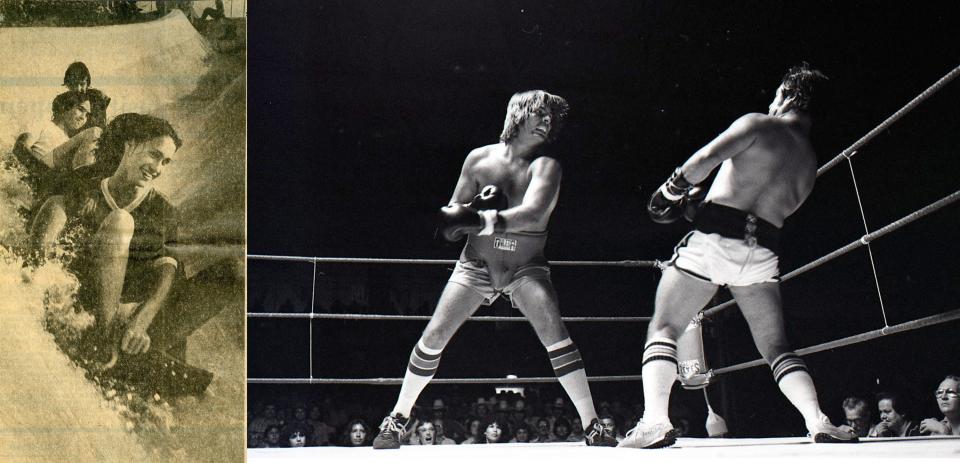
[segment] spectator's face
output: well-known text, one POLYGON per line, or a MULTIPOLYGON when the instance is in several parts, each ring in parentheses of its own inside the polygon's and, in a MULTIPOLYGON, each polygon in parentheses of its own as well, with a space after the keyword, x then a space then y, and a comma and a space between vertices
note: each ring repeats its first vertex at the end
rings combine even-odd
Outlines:
POLYGON ((160 176, 166 165, 172 161, 172 157, 176 151, 176 146, 171 138, 166 136, 162 136, 141 142, 130 141, 126 142, 124 154, 117 172, 124 180, 130 184, 146 187, 156 178, 160 176))
POLYGON ((274 405, 267 405, 264 409, 263 416, 267 418, 275 418, 276 416, 276 409, 274 405))
POLYGON ((868 430, 870 427, 870 416, 864 404, 853 408, 844 408, 845 416, 847 425, 854 429, 855 431, 868 430))
POLYGON ((358 423, 353 425, 350 431, 350 439, 351 445, 356 446, 360 446, 364 445, 367 433, 362 424, 358 423))
POLYGON ((480 431, 480 426, 481 424, 479 420, 473 420, 470 422, 469 429, 470 435, 475 436, 479 435, 480 431))
POLYGON ((295 431, 294 433, 290 435, 288 439, 290 447, 305 447, 306 437, 303 433, 299 431, 295 431))
POLYGON ((262 433, 253 431, 248 432, 248 448, 256 448, 260 446, 262 441, 262 433))
POLYGON ((494 443, 499 441, 502 433, 502 430, 498 424, 494 422, 487 426, 484 434, 488 442, 494 443))
POLYGON ((85 101, 80 104, 66 111, 61 115, 61 119, 69 131, 76 131, 85 125, 87 121, 89 113, 91 109, 89 101, 85 101))
POLYGON ((306 418, 306 413, 305 409, 301 407, 297 407, 295 410, 294 416, 297 421, 304 421, 306 418))
POLYGON ((272 445, 277 445, 280 441, 280 430, 275 427, 271 427, 267 432, 267 442, 272 445))
POLYGON ((878 406, 880 413, 880 419, 887 422, 890 427, 897 427, 903 422, 903 416, 896 411, 893 407, 891 399, 883 399, 879 401, 878 406))
POLYGON ((577 418, 573 418, 571 422, 571 427, 572 431, 575 430, 581 430, 585 427, 583 427, 581 419, 578 416, 577 418))
POLYGON ((565 438, 570 435, 570 430, 566 423, 558 422, 555 425, 554 431, 555 435, 559 437, 565 438))
POLYGON ((960 397, 957 396, 960 391, 960 384, 956 380, 946 379, 939 384, 936 394, 938 405, 941 412, 945 414, 956 414, 960 413, 960 397))
POLYGON ((550 432, 549 422, 545 420, 539 420, 537 424, 537 430, 540 436, 548 436, 550 432))
POLYGON ((515 435, 517 442, 528 442, 530 437, 529 435, 529 431, 525 428, 518 428, 515 435))
POLYGON ((476 411, 477 409, 477 415, 483 417, 488 415, 489 413, 489 409, 486 405, 482 405, 482 404, 477 406, 476 411))
POLYGON ((310 410, 309 416, 310 420, 312 420, 317 421, 321 419, 321 413, 319 407, 312 407, 310 410))
POLYGON ((601 425, 605 428, 607 432, 611 434, 615 434, 616 423, 613 419, 609 418, 601 418, 600 421, 601 425))
POLYGON ((433 421, 433 425, 435 430, 435 435, 438 440, 444 437, 444 428, 443 421, 438 419, 433 421))
POLYGON ((427 422, 423 424, 418 428, 419 436, 422 444, 429 445, 433 445, 435 440, 436 435, 436 431, 434 426, 432 422, 427 422))

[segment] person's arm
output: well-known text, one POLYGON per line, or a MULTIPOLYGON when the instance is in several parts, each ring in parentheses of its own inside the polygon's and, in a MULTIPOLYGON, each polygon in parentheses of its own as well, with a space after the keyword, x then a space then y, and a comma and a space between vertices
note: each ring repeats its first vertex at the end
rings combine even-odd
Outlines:
POLYGON ((152 264, 156 269, 156 277, 154 289, 147 298, 143 301, 130 321, 121 340, 121 349, 128 354, 138 354, 147 352, 150 348, 151 340, 147 331, 159 311, 166 303, 175 279, 178 266, 178 262, 173 251, 177 242, 179 231, 179 220, 177 212, 171 205, 163 213, 163 247, 159 255, 153 260, 152 264))
POLYGON ((469 203, 478 192, 478 188, 477 183, 474 179, 472 173, 473 168, 482 155, 480 150, 478 149, 468 154, 462 166, 460 175, 451 198, 447 205, 462 204, 469 203))
POLYGON ((121 341, 121 350, 129 354, 139 354, 147 352, 150 348, 151 340, 147 332, 153 320, 168 298, 176 273, 176 266, 166 262, 158 265, 156 283, 154 289, 150 295, 140 306, 127 327, 121 341))
POLYGON ((552 212, 556 204, 559 192, 562 175, 562 168, 556 160, 546 157, 539 157, 530 166, 532 177, 520 205, 498 212, 498 218, 494 228, 499 232, 512 232, 530 230, 543 222, 552 212))
POLYGON ((726 160, 736 156, 750 147, 756 140, 759 126, 764 116, 757 113, 752 113, 740 117, 723 132, 710 142, 692 155, 680 168, 682 175, 692 186, 704 181, 716 167, 726 160))

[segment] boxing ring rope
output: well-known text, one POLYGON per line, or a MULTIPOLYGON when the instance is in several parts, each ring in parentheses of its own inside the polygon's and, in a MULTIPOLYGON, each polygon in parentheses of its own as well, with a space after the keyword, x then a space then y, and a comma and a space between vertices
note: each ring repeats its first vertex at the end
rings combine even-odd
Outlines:
MULTIPOLYGON (((949 322, 960 319, 960 309, 890 326, 887 319, 875 263, 870 243, 884 236, 957 201, 960 197, 960 189, 873 232, 869 231, 852 163, 852 156, 877 135, 935 93, 960 74, 959 66, 952 70, 849 147, 817 170, 818 177, 845 159, 848 163, 865 233, 858 239, 784 275, 780 281, 786 281, 863 246, 867 246, 873 275, 880 302, 884 324, 882 328, 795 350, 802 356, 875 339, 884 336, 949 322)), ((428 321, 432 316, 364 314, 318 314, 313 311, 317 276, 316 267, 318 263, 345 264, 453 265, 458 261, 449 259, 422 259, 315 257, 265 255, 248 255, 247 259, 298 262, 309 262, 313 264, 313 290, 310 313, 247 312, 247 318, 330 319, 355 320, 428 321)), ((354 379, 313 377, 313 328, 310 322, 310 355, 309 378, 246 378, 249 384, 340 384, 395 385, 402 384, 402 378, 376 378, 354 379)), ((516 384, 557 382, 556 376, 523 378, 433 378, 431 384, 516 384)), ((656 260, 622 260, 618 261, 549 261, 550 266, 576 266, 646 268, 663 268, 663 263, 656 260)), ((564 322, 649 322, 652 317, 561 317, 564 322)), ((714 374, 718 375, 767 364, 763 359, 750 361, 715 369, 714 374)), ((615 375, 611 376, 593 376, 586 378, 592 382, 615 381, 639 381, 641 375, 615 375)), ((504 322, 526 321, 525 317, 471 316, 467 321, 504 322)), ((703 317, 710 317, 735 304, 735 300, 730 300, 702 310, 703 317)))

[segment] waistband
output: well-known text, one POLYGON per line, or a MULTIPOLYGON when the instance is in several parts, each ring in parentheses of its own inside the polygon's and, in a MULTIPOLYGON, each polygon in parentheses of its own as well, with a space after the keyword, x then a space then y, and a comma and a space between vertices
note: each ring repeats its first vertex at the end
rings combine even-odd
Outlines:
POLYGON ((744 240, 745 244, 752 247, 758 244, 779 255, 780 235, 780 228, 750 212, 742 211, 735 208, 710 202, 702 205, 697 213, 694 224, 696 230, 706 233, 716 233, 728 238, 744 240))
POLYGON ((461 256, 461 261, 473 261, 483 265, 491 265, 497 267, 514 268, 533 263, 546 265, 546 259, 542 256, 548 234, 544 232, 521 232, 497 233, 488 236, 468 235, 467 243, 461 256))

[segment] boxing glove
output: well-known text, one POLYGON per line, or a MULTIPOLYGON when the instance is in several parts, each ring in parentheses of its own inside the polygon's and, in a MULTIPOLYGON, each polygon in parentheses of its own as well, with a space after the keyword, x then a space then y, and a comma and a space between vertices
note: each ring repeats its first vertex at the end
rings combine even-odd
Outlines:
POLYGON ((684 178, 680 167, 677 167, 669 179, 654 192, 647 206, 647 210, 650 217, 654 222, 662 224, 668 224, 677 221, 683 214, 682 203, 686 193, 694 186, 684 178))
POLYGON ((506 196, 502 194, 498 187, 491 185, 484 186, 480 193, 476 195, 472 201, 466 205, 477 211, 490 210, 502 210, 507 209, 508 205, 506 196))
POLYGON ((708 191, 708 189, 702 186, 698 185, 693 187, 686 193, 681 201, 681 210, 682 208, 684 218, 689 222, 693 223, 701 205, 702 205, 708 191))

